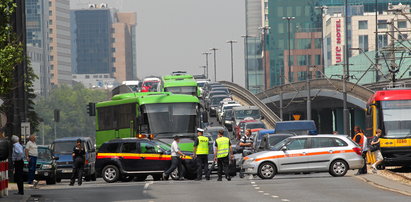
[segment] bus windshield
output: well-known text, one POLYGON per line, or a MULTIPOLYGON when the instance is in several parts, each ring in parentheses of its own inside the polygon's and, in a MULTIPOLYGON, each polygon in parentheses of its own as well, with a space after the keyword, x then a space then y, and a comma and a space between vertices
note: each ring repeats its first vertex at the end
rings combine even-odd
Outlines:
POLYGON ((196 119, 197 103, 160 103, 158 104, 146 104, 143 109, 146 116, 149 124, 150 132, 154 134, 169 133, 194 133, 196 125, 196 119))
POLYGON ((247 117, 252 117, 254 119, 258 119, 262 118, 260 116, 260 111, 258 110, 239 110, 234 112, 235 114, 236 119, 238 119, 242 120, 246 118, 247 117))
POLYGON ((395 101, 381 101, 382 109, 382 116, 384 125, 385 133, 385 137, 392 138, 400 138, 411 137, 411 100, 397 100, 395 101))
POLYGON ((197 94, 197 90, 195 86, 179 86, 177 87, 167 87, 163 90, 166 92, 171 92, 177 94, 186 94, 196 96, 197 94))

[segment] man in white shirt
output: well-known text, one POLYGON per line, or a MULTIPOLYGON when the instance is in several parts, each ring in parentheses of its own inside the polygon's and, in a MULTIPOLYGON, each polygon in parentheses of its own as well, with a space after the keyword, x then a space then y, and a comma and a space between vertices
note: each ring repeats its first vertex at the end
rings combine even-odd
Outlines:
POLYGON ((28 163, 28 184, 31 184, 36 183, 38 182, 34 180, 35 175, 36 167, 38 152, 36 141, 36 137, 35 135, 31 135, 29 138, 29 140, 26 145, 25 150, 26 156, 28 163))
POLYGON ((170 168, 163 173, 163 178, 164 180, 168 180, 170 174, 177 168, 178 168, 178 174, 179 180, 183 180, 182 166, 182 162, 181 157, 183 157, 185 156, 181 151, 178 145, 179 141, 179 137, 178 136, 174 136, 174 140, 171 145, 171 164, 170 168))

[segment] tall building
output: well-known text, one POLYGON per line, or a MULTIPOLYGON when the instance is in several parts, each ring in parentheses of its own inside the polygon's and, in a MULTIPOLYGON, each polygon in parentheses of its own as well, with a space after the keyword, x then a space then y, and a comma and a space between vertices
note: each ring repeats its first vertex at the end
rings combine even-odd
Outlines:
POLYGON ((72 85, 72 78, 71 55, 71 44, 70 21, 70 0, 49 0, 49 20, 48 24, 49 28, 49 55, 51 78, 51 85, 61 85, 63 84, 68 85, 72 85))
POLYGON ((113 46, 113 67, 114 77, 117 81, 121 82, 127 80, 133 80, 137 79, 136 58, 135 35, 136 17, 136 13, 123 13, 115 12, 114 17, 115 21, 112 26, 113 28, 112 38, 113 46))
POLYGON ((115 9, 109 9, 107 4, 102 3, 101 5, 92 4, 86 9, 82 9, 72 10, 71 14, 72 18, 72 53, 73 73, 78 77, 82 74, 86 74, 92 77, 99 75, 108 75, 120 83, 126 80, 133 80, 137 78, 135 37, 136 13, 123 13, 119 12, 115 9))
POLYGON ((34 91, 36 94, 46 96, 50 88, 49 64, 48 59, 49 59, 48 48, 48 28, 47 24, 48 20, 48 0, 25 0, 26 16, 26 35, 27 51, 27 55, 30 59, 31 65, 34 71, 38 78, 34 83, 34 91))
POLYGON ((245 13, 246 35, 244 36, 245 44, 245 52, 246 84, 246 88, 255 93, 259 92, 264 89, 264 75, 263 66, 261 65, 262 59, 262 46, 261 27, 265 25, 264 21, 267 11, 264 9, 267 5, 267 0, 245 0, 245 13))
MULTIPOLYGON (((318 41, 325 46, 327 42, 335 43, 331 41, 324 41, 324 35, 318 38, 318 33, 322 32, 323 16, 322 9, 316 9, 321 6, 328 6, 328 14, 342 9, 345 1, 339 0, 296 0, 292 1, 276 0, 269 0, 267 5, 268 9, 265 8, 265 3, 261 3, 262 21, 262 26, 269 26, 268 32, 259 32, 261 45, 261 50, 262 61, 257 69, 265 69, 265 86, 268 88, 290 82, 305 79, 306 65, 299 65, 304 64, 315 65, 317 70, 323 71, 324 67, 323 63, 320 64, 315 61, 320 57, 322 61, 328 60, 321 50, 318 57, 318 41), (306 36, 313 37, 311 41, 314 40, 308 48, 300 49, 311 39, 306 36), (302 53, 303 50, 309 51, 313 48, 315 53, 310 52, 302 53), (286 17, 295 17, 291 20, 283 19, 286 17), (289 76, 287 72, 293 72, 289 76), (290 28, 288 32, 288 21, 290 28), (289 54, 289 48, 291 53, 289 54)), ((355 15, 356 12, 374 12, 375 4, 376 0, 349 0, 348 16, 355 15)), ((377 9, 380 14, 387 9, 389 3, 396 4, 401 3, 410 5, 411 2, 403 0, 377 0, 377 9)), ((349 43, 348 46, 352 48, 351 43, 356 43, 358 36, 354 36, 356 30, 351 31, 351 26, 359 26, 351 23, 351 18, 349 18, 347 35, 349 43)), ((247 28, 254 29, 247 21, 250 18, 246 18, 246 24, 247 28)), ((318 72, 312 72, 311 75, 318 75, 318 72)), ((251 7, 246 3, 246 9, 251 7)), ((245 11, 251 15, 251 12, 245 11)), ((251 73, 248 77, 251 79, 251 73)), ((365 41, 364 37, 361 41, 365 41)))

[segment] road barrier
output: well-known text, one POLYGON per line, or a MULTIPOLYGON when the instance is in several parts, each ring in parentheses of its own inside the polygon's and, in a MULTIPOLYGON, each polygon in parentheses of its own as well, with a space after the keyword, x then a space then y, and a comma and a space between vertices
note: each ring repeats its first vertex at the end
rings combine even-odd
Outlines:
POLYGON ((276 122, 278 122, 282 120, 266 105, 258 98, 252 93, 248 90, 244 88, 237 84, 231 82, 225 81, 220 81, 220 83, 228 87, 231 92, 233 96, 237 97, 242 100, 247 104, 251 106, 255 106, 259 107, 260 110, 266 121, 270 124, 272 128, 275 128, 276 122))
POLYGON ((8 161, 6 160, 4 161, 0 161, 0 198, 8 195, 8 161))

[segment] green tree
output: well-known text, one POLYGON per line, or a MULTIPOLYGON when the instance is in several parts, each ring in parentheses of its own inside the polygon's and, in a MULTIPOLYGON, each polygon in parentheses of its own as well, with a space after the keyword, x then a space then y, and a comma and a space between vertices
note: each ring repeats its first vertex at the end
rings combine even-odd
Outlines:
POLYGON ((40 141, 44 130, 45 142, 47 144, 51 143, 54 138, 54 109, 60 109, 60 121, 56 124, 57 138, 66 137, 85 136, 95 138, 95 117, 90 117, 87 113, 87 109, 86 107, 89 102, 98 102, 108 100, 108 91, 86 89, 82 84, 76 84, 71 87, 63 85, 52 90, 48 97, 43 97, 38 99, 35 106, 35 110, 43 121, 43 124, 38 128, 40 129, 38 134, 40 141))

